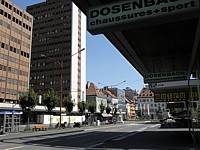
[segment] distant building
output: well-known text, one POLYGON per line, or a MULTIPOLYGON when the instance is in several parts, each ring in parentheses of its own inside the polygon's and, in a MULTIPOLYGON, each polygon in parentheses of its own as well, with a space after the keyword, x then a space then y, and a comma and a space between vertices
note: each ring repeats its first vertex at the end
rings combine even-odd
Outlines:
POLYGON ((136 105, 133 101, 128 98, 130 97, 126 97, 125 99, 126 105, 126 120, 135 120, 136 118, 136 105))
MULTIPOLYGON (((126 110, 125 95, 125 91, 118 88, 108 88, 108 90, 112 92, 118 99, 118 103, 117 107, 118 105, 118 110, 117 114, 122 116, 122 119, 126 119, 126 110)), ((119 117, 118 119, 120 120, 119 117)))
POLYGON ((138 96, 138 104, 137 106, 138 110, 137 115, 142 117, 145 118, 157 119, 158 118, 158 114, 157 113, 159 109, 162 113, 165 112, 166 112, 166 102, 154 102, 154 94, 149 88, 145 87, 146 88, 143 88, 140 92, 138 96))
POLYGON ((41 95, 53 88, 60 98, 62 88, 62 97, 69 95, 71 95, 74 103, 76 104, 73 111, 78 111, 77 105, 79 101, 85 101, 86 69, 86 51, 80 51, 86 48, 86 18, 85 16, 76 5, 69 0, 47 0, 44 2, 40 3, 27 7, 27 11, 34 16, 33 38, 32 53, 31 62, 31 66, 30 87, 34 89, 38 93, 41 95), (61 79, 61 73, 62 75, 62 82, 61 79))
POLYGON ((133 90, 129 87, 124 88, 126 89, 122 89, 125 91, 126 101, 126 106, 128 107, 127 110, 127 119, 132 119, 130 120, 136 119, 136 107, 138 94, 136 90, 133 90))
POLYGON ((100 113, 100 108, 99 106, 102 102, 106 108, 107 104, 107 97, 94 83, 88 82, 87 81, 86 90, 86 102, 88 103, 95 102, 96 104, 96 108, 95 113, 100 113))

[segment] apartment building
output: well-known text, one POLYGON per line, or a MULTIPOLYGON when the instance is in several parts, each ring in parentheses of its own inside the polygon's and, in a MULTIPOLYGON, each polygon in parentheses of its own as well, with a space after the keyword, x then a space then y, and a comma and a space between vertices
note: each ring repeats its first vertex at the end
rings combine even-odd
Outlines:
POLYGON ((158 118, 158 113, 157 115, 158 110, 162 112, 163 116, 165 111, 166 113, 166 102, 155 102, 154 99, 154 95, 153 91, 151 91, 148 87, 144 87, 140 92, 137 98, 138 100, 138 108, 137 106, 138 112, 138 116, 140 116, 144 118, 149 118, 154 119, 158 118))
POLYGON ((76 104, 73 111, 78 111, 78 106, 77 108, 78 101, 83 100, 85 101, 86 93, 85 91, 86 79, 86 17, 71 0, 47 0, 44 2, 33 5, 27 7, 27 11, 34 16, 33 36, 32 53, 31 64, 30 87, 32 88, 40 95, 53 88, 59 97, 62 95, 62 97, 69 95, 71 95, 74 103, 76 104))
POLYGON ((126 100, 126 104, 128 108, 127 111, 127 119, 136 119, 136 110, 137 98, 138 94, 136 90, 131 89, 130 87, 125 87, 127 88, 123 89, 125 92, 126 100))
POLYGON ((119 115, 118 120, 122 120, 121 121, 127 118, 126 115, 126 110, 127 112, 126 108, 125 95, 125 91, 118 88, 108 88, 109 92, 110 90, 115 96, 116 94, 116 96, 118 100, 118 105, 117 103, 118 110, 117 114, 119 115))
POLYGON ((0 55, 0 98, 1 108, 8 109, 10 108, 12 103, 18 103, 19 93, 26 91, 29 87, 29 77, 30 67, 31 49, 32 33, 33 17, 25 11, 20 8, 13 3, 9 0, 0 0, 0 50, 1 48, 0 55))

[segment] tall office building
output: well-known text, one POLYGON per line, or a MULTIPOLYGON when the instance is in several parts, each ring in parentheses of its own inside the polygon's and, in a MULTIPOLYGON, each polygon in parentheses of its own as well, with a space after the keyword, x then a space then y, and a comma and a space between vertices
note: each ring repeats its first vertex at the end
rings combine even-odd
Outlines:
POLYGON ((0 0, 0 102, 1 104, 0 109, 7 110, 11 109, 13 104, 18 102, 19 94, 21 92, 27 91, 29 87, 29 79, 30 65, 31 51, 32 31, 33 17, 25 11, 21 9, 9 0, 0 0))
POLYGON ((30 85, 35 91, 41 95, 52 88, 53 88, 57 95, 64 97, 64 96, 71 95, 74 103, 76 104, 73 111, 78 111, 77 105, 79 101, 85 100, 86 70, 86 50, 82 50, 86 48, 86 17, 71 0, 47 0, 41 3, 30 6, 27 7, 27 11, 34 16, 33 36, 32 49, 31 68, 30 85))

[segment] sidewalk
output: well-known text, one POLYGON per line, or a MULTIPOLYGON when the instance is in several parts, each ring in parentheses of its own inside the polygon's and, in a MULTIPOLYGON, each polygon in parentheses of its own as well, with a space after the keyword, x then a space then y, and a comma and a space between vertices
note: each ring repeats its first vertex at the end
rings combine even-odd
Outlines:
POLYGON ((26 131, 14 133, 8 133, 1 135, 0 136, 0 142, 3 142, 5 140, 18 139, 28 137, 37 137, 49 135, 59 134, 68 133, 79 132, 83 132, 85 127, 80 127, 82 128, 73 128, 57 129, 49 129, 46 131, 26 131))

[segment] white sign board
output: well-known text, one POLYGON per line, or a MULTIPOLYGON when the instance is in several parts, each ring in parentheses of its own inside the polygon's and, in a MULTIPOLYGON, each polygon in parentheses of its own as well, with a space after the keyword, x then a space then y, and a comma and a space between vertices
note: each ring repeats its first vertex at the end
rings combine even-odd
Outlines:
POLYGON ((187 78, 187 73, 183 71, 175 71, 173 72, 169 72, 157 73, 153 73, 144 75, 144 83, 155 83, 160 82, 175 81, 186 80, 187 78))
POLYGON ((89 8, 87 12, 88 22, 88 30, 93 29, 119 24, 136 21, 138 20, 165 15, 169 15, 171 14, 183 12, 199 9, 199 0, 126 0, 128 1, 123 1, 115 3, 111 3, 106 5, 103 5, 96 7, 89 8))
MULTIPOLYGON (((38 115, 37 118, 37 123, 46 124, 50 124, 50 116, 51 118, 51 123, 55 124, 59 122, 60 122, 60 116, 56 116, 50 115, 52 116, 48 115, 38 115)), ((61 116, 61 123, 65 123, 64 122, 68 123, 71 122, 69 123, 80 122, 85 121, 85 116, 69 116, 71 117, 67 116, 61 116)))

